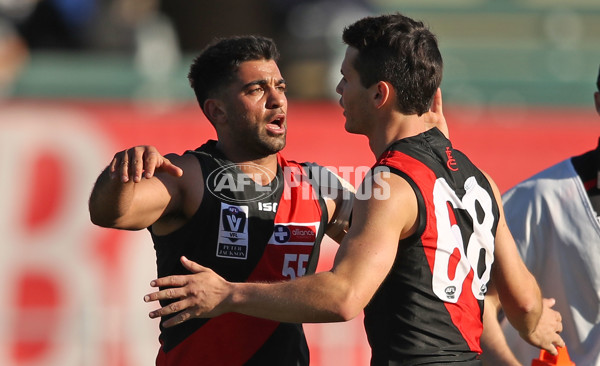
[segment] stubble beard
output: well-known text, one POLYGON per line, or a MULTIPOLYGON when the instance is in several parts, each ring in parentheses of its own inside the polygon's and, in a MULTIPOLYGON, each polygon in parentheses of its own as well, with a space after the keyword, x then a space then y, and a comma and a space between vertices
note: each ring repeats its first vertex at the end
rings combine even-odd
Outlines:
POLYGON ((266 136, 266 138, 259 138, 260 144, 266 153, 270 154, 274 154, 280 152, 285 147, 287 134, 280 136, 266 136))
POLYGON ((247 147, 247 151, 254 156, 249 156, 250 159, 259 158, 263 158, 267 156, 275 154, 281 151, 286 145, 286 138, 287 134, 280 136, 269 136, 266 132, 261 134, 255 135, 250 139, 245 139, 245 144, 247 147))

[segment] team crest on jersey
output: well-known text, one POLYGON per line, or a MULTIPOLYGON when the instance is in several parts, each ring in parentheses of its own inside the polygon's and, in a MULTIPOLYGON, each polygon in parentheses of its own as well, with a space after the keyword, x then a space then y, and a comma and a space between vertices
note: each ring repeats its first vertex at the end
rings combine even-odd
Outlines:
POLYGON ((248 253, 248 206, 243 206, 231 205, 221 202, 221 209, 219 231, 216 256, 222 258, 243 259, 247 259, 248 253))
POLYGON ((318 229, 320 222, 316 222, 312 223, 295 223, 275 224, 273 234, 269 243, 277 245, 285 244, 302 245, 312 245, 316 240, 318 229))

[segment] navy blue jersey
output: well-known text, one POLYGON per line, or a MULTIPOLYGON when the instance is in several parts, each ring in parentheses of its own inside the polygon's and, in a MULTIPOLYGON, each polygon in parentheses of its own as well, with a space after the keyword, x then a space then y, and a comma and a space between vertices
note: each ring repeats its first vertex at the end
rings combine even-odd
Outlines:
POLYGON ((451 143, 436 128, 419 135, 397 141, 380 156, 375 168, 388 167, 392 173, 400 175, 411 184, 418 200, 418 228, 415 234, 399 242, 397 254, 391 271, 365 310, 365 328, 373 352, 372 365, 427 365, 441 363, 479 364, 477 358, 481 351, 479 341, 482 329, 483 302, 493 260, 494 243, 499 217, 499 209, 489 182, 481 171, 475 167, 465 155, 452 147, 451 143))
MULTIPOLYGON (((269 185, 258 185, 217 150, 215 141, 210 141, 197 150, 186 152, 197 157, 201 166, 205 182, 202 202, 196 214, 181 228, 165 236, 152 235, 156 252, 159 277, 188 273, 178 261, 181 255, 212 269, 230 282, 268 282, 284 280, 314 272, 318 257, 319 247, 327 222, 327 211, 323 200, 311 183, 305 166, 289 161, 278 155, 278 171, 269 185)), ((161 328, 161 348, 156 362, 160 366, 221 365, 309 365, 309 353, 301 324, 280 323, 235 313, 229 313, 210 319, 193 319, 171 328, 161 328)), ((160 305, 165 306, 169 302, 163 301, 160 305)))

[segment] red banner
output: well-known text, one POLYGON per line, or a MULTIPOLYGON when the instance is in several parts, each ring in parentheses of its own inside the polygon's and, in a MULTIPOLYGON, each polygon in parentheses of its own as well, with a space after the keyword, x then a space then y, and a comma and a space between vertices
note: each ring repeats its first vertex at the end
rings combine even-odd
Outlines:
MULTIPOLYGON (((150 291, 149 281, 156 276, 154 254, 150 237, 146 231, 126 232, 95 227, 89 220, 87 201, 95 179, 117 151, 139 144, 155 144, 163 154, 195 148, 216 135, 195 104, 162 105, 157 103, 141 105, 112 102, 23 102, 4 103, 0 109, 0 161, 2 165, 0 184, 0 234, 2 238, 0 257, 5 298, 2 302, 3 321, 0 330, 0 355, 3 365, 73 365, 132 366, 153 364, 158 348, 158 321, 149 319, 147 315, 152 308, 141 299, 150 291)), ((453 144, 471 156, 476 163, 493 176, 502 192, 513 184, 558 161, 593 148, 600 134, 600 122, 591 105, 589 110, 519 110, 477 111, 446 108, 453 144)), ((366 138, 344 133, 341 109, 336 104, 290 102, 288 145, 283 153, 288 159, 317 162, 347 172, 350 183, 359 184, 360 174, 353 174, 356 167, 368 167, 376 160, 369 150, 366 138)), ((313 365, 367 365, 370 354, 360 318, 346 324, 306 325, 313 365)), ((328 270, 337 247, 327 240, 318 270, 328 270)))

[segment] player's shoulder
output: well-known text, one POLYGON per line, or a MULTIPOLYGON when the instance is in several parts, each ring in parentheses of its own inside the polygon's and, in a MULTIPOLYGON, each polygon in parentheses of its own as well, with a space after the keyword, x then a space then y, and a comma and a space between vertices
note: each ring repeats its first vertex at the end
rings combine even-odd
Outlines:
POLYGON ((408 199, 412 200, 416 197, 414 185, 414 180, 407 175, 403 174, 392 174, 393 171, 385 169, 373 169, 367 173, 360 185, 355 192, 358 199, 371 201, 375 203, 379 206, 383 203, 387 204, 391 203, 392 208, 395 201, 408 199))
POLYGON ((180 164, 190 166, 198 165, 198 159, 192 154, 185 152, 187 153, 180 154, 174 153, 170 153, 165 155, 165 158, 169 159, 172 163, 176 165, 180 164))
POLYGON ((168 159, 172 164, 177 166, 183 170, 183 175, 179 177, 176 177, 169 174, 162 174, 162 178, 170 181, 181 189, 196 189, 197 185, 202 183, 203 175, 201 165, 196 157, 187 153, 179 154, 175 153, 171 153, 163 156, 168 159))

